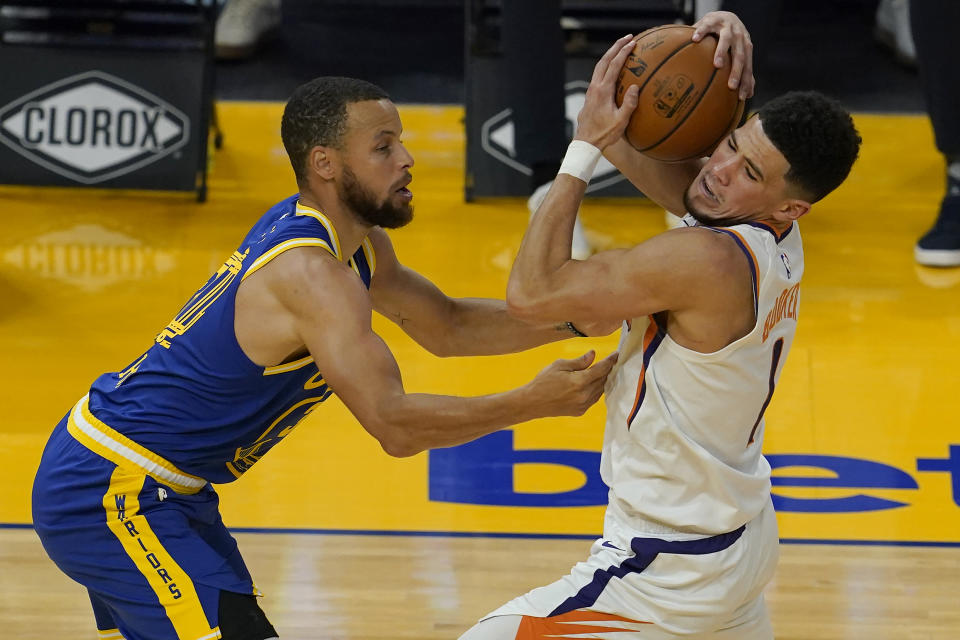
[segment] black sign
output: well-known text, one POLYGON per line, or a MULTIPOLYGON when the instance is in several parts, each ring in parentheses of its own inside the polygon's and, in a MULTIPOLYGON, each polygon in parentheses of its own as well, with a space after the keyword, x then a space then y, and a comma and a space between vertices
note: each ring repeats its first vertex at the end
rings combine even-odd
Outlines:
MULTIPOLYGON (((466 186, 466 199, 491 196, 529 196, 531 169, 516 159, 511 101, 529 96, 508 96, 502 80, 503 72, 501 59, 495 56, 472 56, 467 59, 466 90, 467 167, 466 186)), ((595 61, 590 59, 567 59, 567 81, 565 85, 565 107, 568 130, 574 131, 595 61)), ((638 196, 642 195, 609 162, 602 158, 586 191, 590 195, 613 196, 638 196)))
POLYGON ((152 51, 124 52, 106 50, 16 46, 0 48, 0 67, 20 69, 0 86, 0 183, 38 185, 89 185, 138 189, 195 190, 199 184, 206 144, 204 102, 204 53, 199 51, 162 52, 152 51))

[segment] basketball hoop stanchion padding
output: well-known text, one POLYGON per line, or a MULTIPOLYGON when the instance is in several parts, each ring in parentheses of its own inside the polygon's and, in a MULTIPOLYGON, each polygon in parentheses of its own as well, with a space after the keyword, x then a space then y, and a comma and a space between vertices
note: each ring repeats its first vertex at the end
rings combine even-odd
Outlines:
MULTIPOLYGON (((510 95, 507 71, 502 57, 500 0, 466 0, 465 5, 465 96, 466 166, 464 192, 467 202, 484 196, 530 196, 532 170, 517 153, 514 116, 518 100, 537 101, 540 95, 535 86, 519 95, 510 95)), ((578 113, 596 61, 616 39, 626 33, 639 33, 653 26, 691 19, 671 0, 609 0, 603 3, 562 0, 563 16, 572 27, 565 28, 566 53, 564 86, 567 138, 573 133, 578 113)), ((602 159, 586 192, 591 196, 633 197, 642 195, 606 161, 602 159)))
POLYGON ((206 198, 208 137, 213 108, 213 37, 215 9, 213 0, 183 2, 170 0, 88 1, 73 3, 58 0, 22 0, 8 5, 0 16, 0 64, 5 80, 0 86, 0 184, 64 186, 193 192, 201 203, 206 198))

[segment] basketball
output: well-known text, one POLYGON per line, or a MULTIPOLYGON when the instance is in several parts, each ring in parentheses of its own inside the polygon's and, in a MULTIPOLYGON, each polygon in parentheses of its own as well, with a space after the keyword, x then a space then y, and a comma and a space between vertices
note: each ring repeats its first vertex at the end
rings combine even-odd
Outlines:
POLYGON ((713 60, 718 39, 713 35, 706 35, 698 43, 691 40, 695 28, 685 25, 666 25, 647 30, 635 37, 635 46, 619 74, 616 91, 616 102, 620 107, 626 90, 633 84, 639 85, 638 106, 631 117, 626 130, 627 140, 640 152, 654 159, 665 161, 677 161, 709 155, 719 142, 739 124, 745 106, 737 91, 728 88, 730 61, 721 70, 714 67, 713 60))

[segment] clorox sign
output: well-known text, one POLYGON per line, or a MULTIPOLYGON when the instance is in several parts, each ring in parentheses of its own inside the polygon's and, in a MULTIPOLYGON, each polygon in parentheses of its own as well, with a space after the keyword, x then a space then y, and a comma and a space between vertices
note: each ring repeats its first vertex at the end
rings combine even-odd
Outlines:
POLYGON ((189 138, 190 122, 182 112, 140 87, 101 71, 90 71, 63 79, 36 90, 0 108, 0 141, 21 155, 57 174, 84 184, 94 184, 129 173, 169 155, 184 146, 189 138))

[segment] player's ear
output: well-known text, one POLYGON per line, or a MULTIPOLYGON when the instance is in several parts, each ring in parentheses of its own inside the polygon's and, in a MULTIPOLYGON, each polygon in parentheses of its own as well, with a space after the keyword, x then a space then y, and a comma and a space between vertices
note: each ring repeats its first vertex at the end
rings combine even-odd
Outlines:
POLYGON ((314 173, 326 180, 332 179, 335 175, 335 167, 337 160, 335 150, 330 147, 318 145, 312 148, 308 155, 308 167, 309 173, 314 173))
POLYGON ((789 199, 782 202, 777 212, 776 217, 782 221, 795 221, 807 213, 810 209, 811 205, 808 201, 801 199, 789 199))

